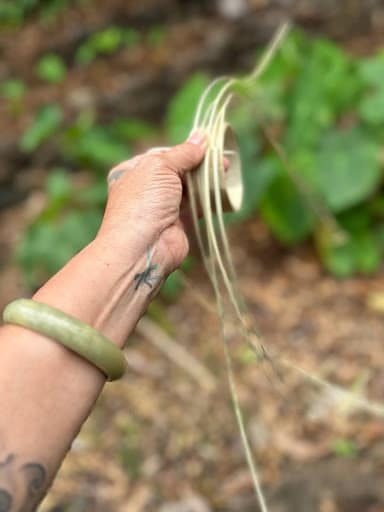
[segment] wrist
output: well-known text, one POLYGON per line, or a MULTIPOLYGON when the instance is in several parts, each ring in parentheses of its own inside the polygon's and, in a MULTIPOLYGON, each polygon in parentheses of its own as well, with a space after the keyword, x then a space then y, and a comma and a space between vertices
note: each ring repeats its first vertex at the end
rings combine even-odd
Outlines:
POLYGON ((86 257, 98 261, 105 276, 101 285, 101 289, 105 299, 94 322, 94 327, 102 332, 112 340, 122 346, 151 301, 157 294, 166 276, 166 263, 156 249, 156 244, 149 247, 142 243, 141 247, 135 246, 126 247, 122 250, 117 249, 102 238, 96 238, 90 249, 90 254, 86 257))
POLYGON ((44 302, 65 312, 87 323, 97 329, 119 346, 123 346, 126 339, 145 310, 149 302, 157 292, 163 280, 163 262, 158 260, 155 248, 140 251, 134 247, 130 250, 120 251, 111 246, 103 237, 96 239, 78 254, 37 292, 33 298, 38 301, 44 302))

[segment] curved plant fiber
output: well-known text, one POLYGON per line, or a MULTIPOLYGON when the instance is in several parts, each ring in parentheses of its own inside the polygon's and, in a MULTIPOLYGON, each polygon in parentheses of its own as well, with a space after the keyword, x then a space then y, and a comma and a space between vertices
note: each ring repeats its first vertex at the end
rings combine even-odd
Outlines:
MULTIPOLYGON (((243 190, 240 155, 236 143, 235 135, 226 119, 226 114, 234 94, 254 84, 263 72, 284 40, 290 25, 286 23, 280 27, 255 69, 248 75, 242 78, 222 77, 215 79, 204 91, 197 106, 191 132, 198 130, 204 132, 207 137, 207 149, 205 158, 197 172, 187 175, 187 185, 194 227, 203 262, 213 288, 220 322, 230 393, 246 459, 250 472, 258 504, 261 512, 269 512, 246 430, 236 385, 233 364, 230 349, 230 335, 225 319, 228 306, 235 315, 237 331, 245 342, 251 347, 259 361, 268 359, 294 371, 315 385, 329 388, 355 402, 366 411, 384 417, 384 406, 367 400, 335 385, 299 367, 288 359, 270 354, 256 329, 240 292, 224 222, 224 202, 228 202, 234 211, 240 209, 242 200, 243 190), (203 223, 198 220, 198 206, 201 206, 203 223), (224 160, 225 156, 229 161, 229 167, 225 171, 224 160)), ((313 203, 313 209, 323 223, 329 224, 336 234, 339 230, 333 218, 322 208, 314 200, 304 187, 298 187, 309 203, 313 203)), ((284 156, 279 148, 279 155, 284 161, 284 156)))

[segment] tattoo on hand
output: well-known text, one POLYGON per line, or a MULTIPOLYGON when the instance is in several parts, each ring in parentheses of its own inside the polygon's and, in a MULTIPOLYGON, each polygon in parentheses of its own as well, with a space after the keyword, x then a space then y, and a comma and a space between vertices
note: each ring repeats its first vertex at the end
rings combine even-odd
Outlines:
POLYGON ((152 251, 148 250, 146 255, 147 261, 147 265, 144 271, 135 275, 134 280, 136 284, 134 289, 137 290, 142 284, 146 284, 150 288, 152 289, 155 282, 161 279, 161 275, 152 274, 160 267, 156 264, 152 264, 152 260, 153 254, 155 249, 153 247, 152 251))
POLYGON ((47 472, 43 465, 33 462, 18 464, 16 455, 12 453, 6 456, 4 460, 0 461, 0 512, 33 512, 43 497, 45 493, 47 481, 47 472))
POLYGON ((126 171, 126 169, 117 169, 117 170, 111 173, 108 178, 108 184, 110 184, 119 179, 126 171))

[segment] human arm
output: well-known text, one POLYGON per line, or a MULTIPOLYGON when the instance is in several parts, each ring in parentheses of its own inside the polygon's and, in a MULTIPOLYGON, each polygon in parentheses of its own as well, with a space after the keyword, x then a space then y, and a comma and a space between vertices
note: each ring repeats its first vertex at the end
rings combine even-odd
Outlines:
MULTIPOLYGON (((78 254, 34 295, 35 300, 49 305, 77 318, 99 330, 120 348, 168 274, 180 264, 188 251, 188 243, 179 216, 183 175, 198 165, 204 154, 204 140, 197 137, 191 141, 162 152, 147 153, 119 165, 109 175, 109 197, 103 222, 96 239, 78 254)), ((0 512, 28 512, 35 509, 53 478, 73 440, 90 411, 106 380, 101 372, 81 358, 50 339, 18 326, 4 325, 0 330, 0 512)))

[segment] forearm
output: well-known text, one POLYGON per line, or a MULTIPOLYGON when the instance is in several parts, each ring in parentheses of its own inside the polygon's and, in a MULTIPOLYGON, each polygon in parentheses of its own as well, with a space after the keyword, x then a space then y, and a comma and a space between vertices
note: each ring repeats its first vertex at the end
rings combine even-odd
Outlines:
MULTIPOLYGON (((104 383, 105 379, 101 372, 81 358, 52 340, 17 326, 6 325, 0 329, 0 381, 1 399, 0 442, 0 511, 32 511, 35 503, 40 500, 82 424, 88 415, 104 383), (13 504, 2 508, 2 500, 13 504)), ((156 272, 150 272, 152 279, 146 282, 141 278, 148 265, 148 254, 133 247, 128 258, 124 252, 105 246, 101 239, 86 247, 34 295, 34 300, 46 303, 95 327, 121 348, 161 281, 162 262, 157 260, 154 252, 152 264, 156 266, 156 272)))
MULTIPOLYGON (((182 179, 185 173, 197 167, 205 154, 206 142, 204 134, 194 133, 185 144, 142 155, 122 163, 110 172, 107 208, 97 239, 80 253, 34 295, 34 299, 75 317, 99 330, 117 345, 121 347, 165 277, 181 263, 188 250, 188 242, 179 217, 183 186, 182 179)), ((28 512, 33 510, 42 497, 82 424, 88 415, 106 379, 98 369, 54 341, 20 327, 5 325, 0 331, 0 512, 28 512)))

